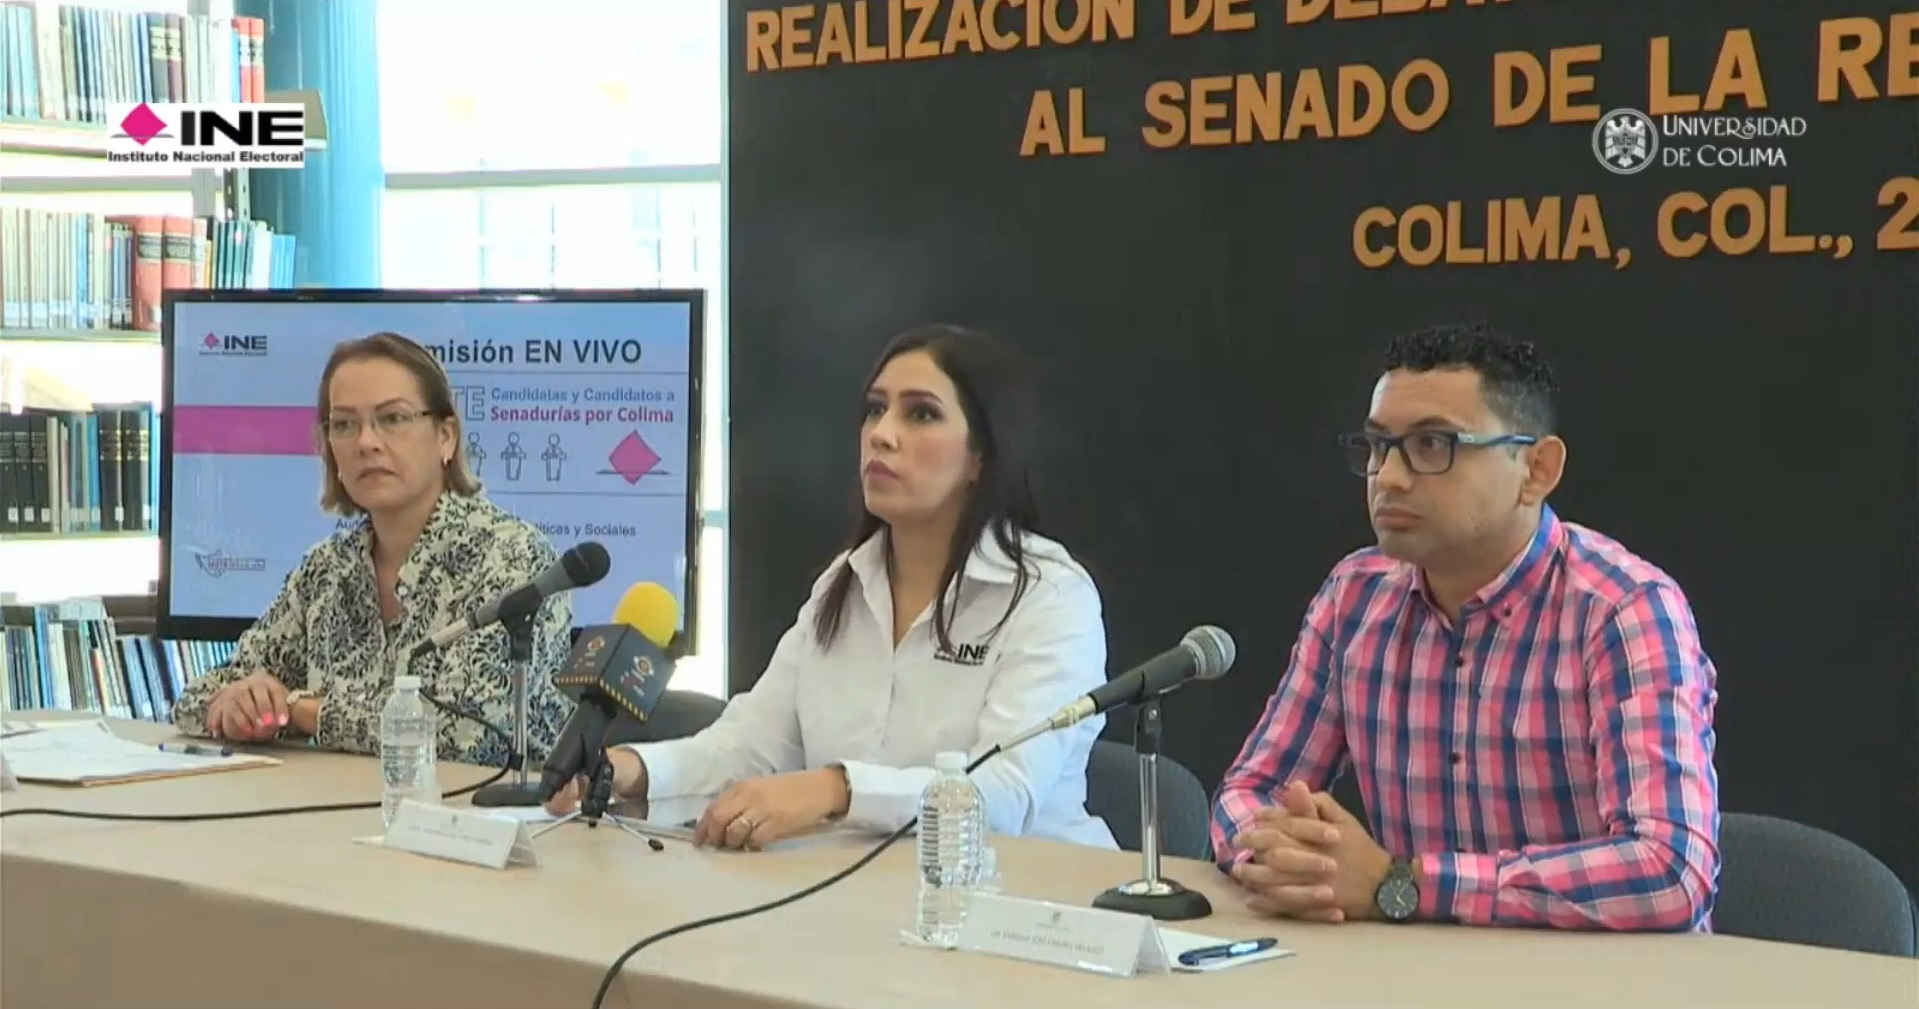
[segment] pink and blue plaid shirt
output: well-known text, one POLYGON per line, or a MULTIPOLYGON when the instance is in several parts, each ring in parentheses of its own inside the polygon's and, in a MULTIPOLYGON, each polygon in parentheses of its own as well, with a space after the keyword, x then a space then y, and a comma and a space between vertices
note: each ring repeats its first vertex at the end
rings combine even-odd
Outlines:
POLYGON ((1459 923, 1627 930, 1709 931, 1719 869, 1717 777, 1713 763, 1715 674, 1682 591, 1666 574, 1605 536, 1559 519, 1548 508, 1527 551, 1463 607, 1456 627, 1427 599, 1418 570, 1366 548, 1337 564, 1310 605, 1285 677, 1222 785, 1214 809, 1213 840, 1223 868, 1236 861, 1231 838, 1292 779, 1320 792, 1353 768, 1379 845, 1419 866, 1422 918, 1459 923))

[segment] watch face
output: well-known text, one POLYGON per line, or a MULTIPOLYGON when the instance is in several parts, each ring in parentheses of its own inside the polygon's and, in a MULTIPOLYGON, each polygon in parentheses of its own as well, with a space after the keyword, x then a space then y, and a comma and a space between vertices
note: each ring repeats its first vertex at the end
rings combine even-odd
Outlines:
POLYGON ((1410 878, 1395 873, 1382 883, 1375 895, 1376 906, 1385 917, 1393 921, 1403 921, 1409 919, 1417 912, 1419 899, 1417 889, 1410 878))

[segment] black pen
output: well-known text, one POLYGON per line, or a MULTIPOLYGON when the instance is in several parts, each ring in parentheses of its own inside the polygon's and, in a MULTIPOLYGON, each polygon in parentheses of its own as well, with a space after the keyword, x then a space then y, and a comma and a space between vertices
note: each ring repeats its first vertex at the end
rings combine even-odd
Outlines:
POLYGON ((1226 944, 1190 950, 1180 954, 1177 959, 1181 965, 1192 967, 1200 966, 1207 963, 1249 955, 1271 949, 1277 945, 1278 939, 1268 938, 1238 941, 1226 944))
POLYGON ((170 753, 208 757, 231 757, 235 751, 229 746, 219 746, 215 747, 186 743, 162 743, 157 746, 161 751, 170 753))

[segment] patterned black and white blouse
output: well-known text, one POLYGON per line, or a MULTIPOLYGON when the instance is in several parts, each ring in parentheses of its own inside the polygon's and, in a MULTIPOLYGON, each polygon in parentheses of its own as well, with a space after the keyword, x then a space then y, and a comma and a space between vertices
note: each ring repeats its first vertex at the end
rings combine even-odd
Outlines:
MULTIPOLYGON (((291 688, 313 691, 321 700, 313 744, 329 750, 377 754, 379 715, 409 650, 424 637, 542 572, 558 555, 540 531, 483 498, 448 492, 442 496, 397 577, 401 618, 390 626, 381 619, 371 551, 371 527, 363 518, 310 549, 261 618, 241 636, 232 660, 190 683, 172 710, 176 728, 187 735, 206 736, 206 706, 218 689, 257 671, 269 672, 291 688)), ((512 669, 506 632, 497 624, 413 660, 410 670, 432 695, 458 709, 470 711, 509 732, 513 731, 512 669)), ((572 604, 562 593, 545 601, 535 625, 532 660, 528 667, 528 749, 535 762, 549 752, 573 705, 550 682, 568 654, 572 604)), ((439 712, 439 758, 499 767, 505 761, 507 742, 471 720, 439 712)))

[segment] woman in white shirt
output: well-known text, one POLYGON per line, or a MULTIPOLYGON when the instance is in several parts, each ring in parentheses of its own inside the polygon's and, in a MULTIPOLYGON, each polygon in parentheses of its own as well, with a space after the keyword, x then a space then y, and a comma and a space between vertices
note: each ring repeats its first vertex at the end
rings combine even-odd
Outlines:
MULTIPOLYGON (((1092 579, 1061 545, 1038 534, 1025 452, 1032 405, 1023 373, 1004 347, 978 334, 947 325, 910 330, 887 346, 867 386, 861 431, 861 514, 849 548, 827 567, 754 688, 733 698, 714 725, 689 738, 611 748, 615 793, 636 799, 715 795, 696 825, 699 843, 753 849, 832 820, 886 832, 910 821, 939 751, 979 753, 1043 719, 1105 682, 1106 648, 1100 598, 1092 579)), ((974 772, 993 834, 1041 836, 1108 848, 1117 847, 1108 826, 1085 810, 1087 761, 1104 719, 1091 718, 996 756, 974 772)), ((570 812, 579 802, 577 782, 547 804, 556 815, 570 812)))

